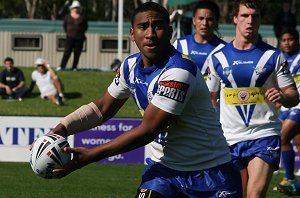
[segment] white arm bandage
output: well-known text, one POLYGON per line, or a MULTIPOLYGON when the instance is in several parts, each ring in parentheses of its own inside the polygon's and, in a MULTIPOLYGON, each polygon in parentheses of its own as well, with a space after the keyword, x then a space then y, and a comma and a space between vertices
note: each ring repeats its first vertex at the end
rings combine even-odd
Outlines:
POLYGON ((90 129, 97 126, 101 125, 103 121, 103 118, 101 113, 97 106, 96 107, 95 103, 91 102, 91 103, 82 106, 62 119, 60 123, 64 125, 67 129, 68 135, 70 135, 86 130, 90 129))

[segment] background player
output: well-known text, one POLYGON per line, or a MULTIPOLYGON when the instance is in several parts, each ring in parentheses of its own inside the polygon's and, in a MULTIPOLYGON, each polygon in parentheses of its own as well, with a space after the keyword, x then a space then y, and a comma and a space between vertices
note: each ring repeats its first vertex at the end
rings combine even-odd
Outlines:
POLYGON ((274 170, 279 169, 280 153, 280 134, 281 124, 277 116, 276 103, 279 103, 286 107, 291 107, 297 105, 299 101, 299 96, 286 62, 280 51, 265 43, 259 39, 258 31, 261 19, 261 11, 263 8, 263 1, 259 0, 236 0, 234 3, 234 11, 233 18, 236 29, 236 34, 234 40, 212 55, 209 68, 211 72, 207 80, 208 87, 211 93, 213 103, 215 104, 220 90, 220 119, 225 136, 230 146, 232 157, 236 166, 238 166, 241 172, 244 192, 247 192, 247 197, 265 197, 274 170))
MULTIPOLYGON (((295 154, 291 142, 292 138, 295 144, 300 143, 300 103, 296 106, 288 109, 282 106, 279 118, 282 122, 281 139, 282 162, 285 170, 285 177, 278 186, 279 191, 282 191, 292 195, 300 195, 300 185, 296 188, 285 188, 289 185, 296 182, 294 172, 295 154)), ((299 38, 299 34, 297 30, 292 28, 283 29, 280 39, 281 50, 284 52, 284 55, 289 65, 290 71, 293 76, 297 86, 298 92, 300 91, 300 55, 299 38)))
POLYGON ((114 116, 131 95, 143 115, 142 123, 137 127, 126 132, 110 142, 91 149, 85 148, 68 148, 64 151, 75 153, 72 161, 64 167, 54 170, 55 173, 62 177, 92 162, 121 153, 129 151, 149 143, 152 149, 152 157, 146 161, 148 165, 143 175, 141 184, 136 197, 210 197, 225 194, 229 197, 241 197, 241 181, 239 171, 232 165, 229 149, 216 118, 205 81, 197 67, 187 56, 183 55, 173 48, 170 42, 172 31, 167 10, 155 2, 148 2, 139 6, 134 12, 132 18, 132 26, 130 30, 131 38, 139 48, 140 53, 134 54, 125 59, 120 68, 116 77, 104 95, 97 100, 81 107, 63 119, 60 124, 55 127, 51 132, 66 136, 95 127, 114 116))
POLYGON ((226 42, 219 38, 214 32, 218 32, 218 22, 220 15, 219 7, 215 2, 209 1, 199 1, 196 5, 193 12, 193 24, 195 28, 196 32, 195 34, 188 35, 181 38, 175 41, 173 45, 177 50, 186 55, 190 56, 199 68, 204 76, 207 77, 207 63, 205 67, 204 64, 209 54, 213 51, 215 51, 223 47, 226 42))

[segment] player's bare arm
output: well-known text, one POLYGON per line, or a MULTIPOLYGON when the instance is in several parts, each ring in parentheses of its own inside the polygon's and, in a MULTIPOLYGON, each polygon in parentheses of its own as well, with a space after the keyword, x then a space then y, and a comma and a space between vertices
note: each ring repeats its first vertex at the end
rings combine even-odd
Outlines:
POLYGON ((139 126, 133 129, 126 132, 115 139, 105 144, 90 149, 84 148, 65 148, 65 152, 70 152, 74 153, 74 157, 72 161, 65 166, 59 169, 55 169, 54 172, 60 175, 59 177, 63 177, 67 175, 75 170, 80 168, 92 162, 94 162, 110 156, 126 152, 147 144, 153 140, 160 132, 171 124, 175 119, 175 115, 170 114, 162 110, 151 104, 147 108, 144 115, 142 122, 139 126))
MULTIPOLYGON (((101 112, 101 119, 97 120, 98 118, 94 115, 90 113, 86 114, 88 112, 82 112, 86 109, 82 107, 86 107, 88 105, 85 105, 74 111, 74 112, 65 117, 63 120, 67 117, 68 117, 68 122, 71 126, 65 126, 64 124, 60 123, 52 130, 47 133, 50 134, 57 134, 62 136, 65 137, 100 125, 105 121, 109 119, 115 115, 117 111, 121 108, 126 101, 128 99, 116 99, 111 96, 107 91, 101 98, 93 102, 94 106, 101 112), (79 109, 83 109, 83 111, 80 111, 81 115, 78 115, 78 111, 79 109), (93 119, 90 118, 92 115, 93 119)), ((34 142, 30 145, 29 150, 31 150, 34 144, 34 142)), ((81 148, 82 151, 85 148, 81 148)))
POLYGON ((213 107, 216 108, 217 106, 217 101, 219 97, 219 92, 210 92, 211 99, 213 107))
POLYGON ((266 99, 273 103, 278 103, 282 105, 287 108, 289 108, 295 106, 299 103, 299 94, 294 83, 291 85, 287 86, 280 89, 272 88, 268 89, 265 94, 266 99))

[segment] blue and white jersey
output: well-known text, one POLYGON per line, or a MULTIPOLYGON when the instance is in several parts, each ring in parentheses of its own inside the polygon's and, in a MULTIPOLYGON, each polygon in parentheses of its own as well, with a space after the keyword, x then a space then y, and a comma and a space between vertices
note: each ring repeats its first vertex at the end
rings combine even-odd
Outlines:
POLYGON ((191 34, 193 35, 188 35, 184 37, 180 38, 173 43, 173 45, 177 50, 186 55, 187 55, 192 58, 192 59, 201 71, 202 75, 207 75, 207 66, 208 65, 204 64, 208 57, 210 53, 214 53, 213 52, 218 50, 223 47, 223 46, 227 43, 215 35, 213 39, 213 40, 207 43, 199 43, 195 41, 195 34, 191 34))
POLYGON ((267 89, 274 87, 281 88, 293 84, 294 81, 289 71, 287 63, 279 49, 274 48, 260 40, 257 45, 247 50, 239 50, 234 47, 232 42, 223 47, 220 51, 215 52, 211 57, 209 63, 210 73, 207 82, 208 87, 211 92, 218 92, 220 89, 220 119, 225 137, 230 145, 243 141, 251 140, 274 135, 280 135, 281 124, 277 117, 277 111, 275 105, 267 101, 264 96, 267 89))
MULTIPOLYGON (((287 55, 289 54, 284 53, 284 57, 285 57, 288 63, 290 71, 293 77, 297 87, 298 92, 300 93, 300 50, 298 50, 298 52, 292 55, 287 55)), ((291 109, 300 109, 300 103, 296 106, 289 109, 291 109)), ((288 108, 286 108, 282 106, 281 109, 281 111, 284 111, 288 110, 288 108)))
POLYGON ((165 131, 162 131, 154 141, 150 143, 152 154, 151 159, 175 170, 186 171, 202 170, 228 162, 231 158, 227 143, 216 117, 215 111, 212 106, 208 89, 200 71, 195 64, 191 61, 189 57, 178 52, 175 48, 171 47, 169 51, 169 56, 159 64, 148 68, 141 67, 142 58, 140 53, 128 56, 122 64, 116 77, 108 89, 108 91, 112 97, 119 99, 127 98, 131 95, 140 111, 144 112, 148 105, 151 103, 162 110, 172 114, 178 115, 175 122, 168 127, 165 131))

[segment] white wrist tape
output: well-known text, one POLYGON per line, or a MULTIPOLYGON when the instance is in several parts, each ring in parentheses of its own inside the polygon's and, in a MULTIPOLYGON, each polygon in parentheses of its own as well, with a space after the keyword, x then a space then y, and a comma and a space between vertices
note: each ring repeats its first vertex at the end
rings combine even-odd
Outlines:
POLYGON ((62 119, 60 123, 64 125, 67 129, 68 135, 70 135, 83 131, 87 130, 100 125, 103 123, 103 118, 101 113, 97 106, 96 107, 95 103, 91 102, 91 103, 82 106, 62 119))

